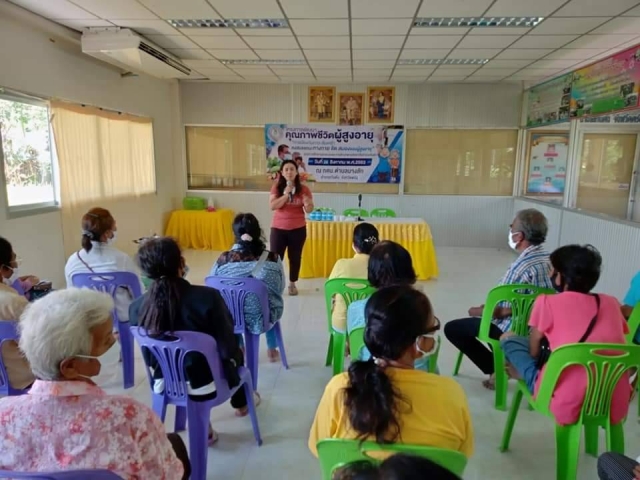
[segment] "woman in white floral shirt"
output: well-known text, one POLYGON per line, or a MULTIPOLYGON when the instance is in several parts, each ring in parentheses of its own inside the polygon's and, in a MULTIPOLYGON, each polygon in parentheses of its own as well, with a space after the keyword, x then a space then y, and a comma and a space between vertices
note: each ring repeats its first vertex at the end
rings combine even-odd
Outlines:
POLYGON ((0 469, 25 472, 46 472, 85 469, 107 469, 126 479, 180 480, 188 478, 190 468, 184 445, 176 434, 166 435, 163 424, 150 408, 127 396, 108 395, 90 379, 101 372, 100 358, 112 348, 118 348, 112 330, 111 312, 114 306, 110 296, 85 289, 68 289, 54 292, 28 306, 20 320, 20 347, 30 364, 36 380, 28 395, 0 399, 0 469))

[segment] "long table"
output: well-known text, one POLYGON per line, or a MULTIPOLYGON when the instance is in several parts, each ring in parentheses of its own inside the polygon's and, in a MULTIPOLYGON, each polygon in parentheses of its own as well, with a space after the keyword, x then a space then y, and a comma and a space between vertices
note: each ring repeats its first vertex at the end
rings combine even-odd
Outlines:
MULTIPOLYGON (((353 221, 346 222, 334 221, 307 221, 307 240, 303 252, 301 274, 301 278, 324 278, 328 277, 336 261, 341 258, 349 258, 353 256, 352 244, 353 230, 358 223, 353 221)), ((435 249, 429 225, 422 218, 373 218, 364 220, 374 225, 378 229, 381 240, 392 240, 404 246, 410 253, 412 257, 414 268, 420 280, 425 280, 439 276, 435 249)))
POLYGON ((226 209, 221 209, 214 212, 187 210, 177 210, 172 212, 166 231, 166 235, 176 238, 182 248, 224 251, 228 250, 233 244, 234 239, 232 227, 234 211, 226 209))

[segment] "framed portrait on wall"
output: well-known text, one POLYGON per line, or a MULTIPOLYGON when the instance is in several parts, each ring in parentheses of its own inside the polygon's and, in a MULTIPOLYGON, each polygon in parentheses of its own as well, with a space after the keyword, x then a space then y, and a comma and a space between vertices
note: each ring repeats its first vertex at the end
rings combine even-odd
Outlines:
POLYGON ((363 125, 364 121, 364 94, 357 92, 340 92, 338 98, 338 113, 339 125, 363 125))
POLYGON ((368 104, 367 113, 367 123, 375 123, 392 124, 394 120, 395 94, 395 88, 387 86, 374 86, 367 89, 367 100, 368 104))
POLYGON ((525 195, 530 196, 558 197, 561 202, 564 193, 569 145, 569 131, 531 131, 528 136, 526 181, 525 182, 525 195))
POLYGON ((336 92, 335 87, 319 86, 309 87, 308 102, 308 121, 311 123, 336 123, 336 118, 335 106, 336 100, 336 92))

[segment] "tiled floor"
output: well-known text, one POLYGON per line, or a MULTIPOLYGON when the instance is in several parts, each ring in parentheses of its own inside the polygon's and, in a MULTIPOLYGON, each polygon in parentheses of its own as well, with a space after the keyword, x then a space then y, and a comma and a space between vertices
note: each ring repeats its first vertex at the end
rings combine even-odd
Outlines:
MULTIPOLYGON (((307 436, 317 403, 331 374, 330 369, 323 366, 327 342, 325 310, 322 295, 322 279, 300 282, 301 296, 294 298, 286 297, 285 315, 282 319, 290 370, 285 370, 278 364, 267 364, 264 341, 262 346, 259 385, 262 402, 258 410, 264 444, 260 447, 255 446, 249 418, 237 419, 229 405, 212 410, 212 423, 221 436, 218 444, 209 450, 208 478, 224 480, 320 479, 319 465, 307 448, 307 436)), ((475 453, 464 476, 466 480, 506 479, 535 480, 555 478, 554 428, 552 421, 525 410, 520 413, 512 439, 512 450, 505 454, 499 452, 498 447, 507 414, 493 409, 493 394, 481 388, 481 373, 467 360, 463 364, 458 380, 467 392, 475 430, 475 453)), ((438 258, 441 275, 439 280, 423 283, 425 293, 430 297, 440 319, 444 321, 466 315, 469 306, 481 304, 488 289, 496 283, 514 256, 506 250, 456 248, 438 248, 438 258)), ((190 281, 200 284, 217 255, 212 252, 187 252, 186 257, 191 268, 190 281)), ((139 354, 136 369, 136 387, 126 392, 146 404, 150 404, 149 388, 139 354)), ((627 452, 634 457, 640 453, 640 440, 634 407, 626 429, 627 452)), ((440 370, 446 375, 452 371, 456 351, 446 340, 440 354, 440 370)), ((595 459, 582 455, 578 475, 579 480, 597 480, 595 459)), ((110 393, 122 393, 120 372, 116 372, 107 386, 110 393)), ((166 423, 168 427, 173 424, 173 412, 170 407, 166 423)))

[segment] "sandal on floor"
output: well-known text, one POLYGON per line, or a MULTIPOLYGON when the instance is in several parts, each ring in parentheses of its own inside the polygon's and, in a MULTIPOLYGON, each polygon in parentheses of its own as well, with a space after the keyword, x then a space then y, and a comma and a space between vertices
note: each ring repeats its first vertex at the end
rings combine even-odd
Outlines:
POLYGON ((292 296, 297 296, 298 294, 298 290, 296 286, 294 285, 289 285, 288 290, 289 295, 292 296))
POLYGON ((219 439, 219 435, 218 434, 215 430, 211 429, 208 436, 208 440, 207 442, 209 447, 210 447, 217 443, 219 439))
POLYGON ((482 383, 483 387, 489 390, 494 391, 495 389, 495 379, 493 376, 488 379, 483 381, 482 383))
MULTIPOLYGON (((249 414, 249 410, 248 405, 244 407, 239 409, 236 409, 235 414, 236 417, 244 417, 249 414)), ((255 407, 259 406, 261 402, 261 398, 258 392, 254 392, 254 403, 255 407)))
POLYGON ((280 354, 278 350, 276 349, 272 349, 274 350, 269 349, 267 352, 268 356, 268 359, 270 363, 278 363, 280 360, 280 354))

